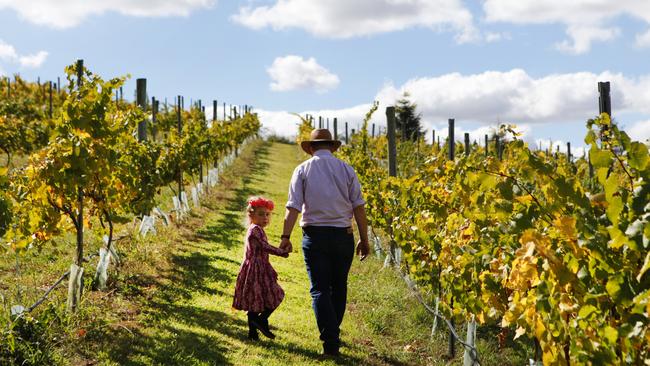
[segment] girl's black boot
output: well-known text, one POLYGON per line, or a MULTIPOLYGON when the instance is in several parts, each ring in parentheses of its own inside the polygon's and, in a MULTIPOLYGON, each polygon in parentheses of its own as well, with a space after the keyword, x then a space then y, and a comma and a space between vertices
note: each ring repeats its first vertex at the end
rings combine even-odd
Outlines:
POLYGON ((248 324, 249 330, 248 335, 248 339, 253 340, 259 340, 259 336, 257 330, 257 328, 253 325, 254 319, 256 316, 256 314, 249 312, 248 315, 248 324))

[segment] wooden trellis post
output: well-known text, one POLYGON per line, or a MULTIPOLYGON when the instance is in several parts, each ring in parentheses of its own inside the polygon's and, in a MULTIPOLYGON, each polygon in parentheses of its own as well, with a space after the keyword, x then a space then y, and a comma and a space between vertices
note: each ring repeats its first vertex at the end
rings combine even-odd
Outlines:
POLYGON ((53 115, 53 85, 52 81, 49 81, 49 118, 52 119, 53 115))
MULTIPOLYGON (((179 141, 182 136, 182 114, 181 116, 182 108, 182 95, 181 97, 179 94, 177 104, 178 102, 177 109, 177 130, 179 138, 179 141)), ((178 199, 180 203, 181 201, 181 194, 183 186, 182 179, 182 177, 183 173, 179 165, 178 170, 178 199)))
MULTIPOLYGON (((69 278, 68 295, 66 306, 67 311, 74 312, 77 310, 80 303, 83 289, 83 265, 84 225, 83 205, 84 197, 83 187, 77 186, 77 212, 76 235, 76 244, 77 242, 75 262, 71 265, 69 278)), ((76 85, 80 91, 83 81, 83 60, 77 60, 76 67, 78 81, 76 85)))
POLYGON ((453 119, 449 119, 448 122, 448 160, 454 160, 455 152, 454 130, 455 120, 453 119))
MULTIPOLYGON (((397 168, 396 135, 396 130, 395 107, 391 106, 386 108, 387 125, 388 145, 388 160, 389 176, 396 177, 397 175, 397 168)), ((396 264, 396 255, 397 251, 396 244, 392 238, 392 234, 391 233, 390 248, 390 256, 393 264, 396 264)))
POLYGON ((607 113, 611 117, 611 107, 610 86, 610 82, 598 82, 599 98, 599 113, 607 113))
POLYGON ((386 108, 387 125, 388 145, 388 153, 389 175, 393 177, 397 175, 397 170, 396 159, 397 155, 396 148, 396 131, 395 112, 395 108, 392 106, 386 108))
MULTIPOLYGON (((136 83, 137 104, 144 112, 146 109, 146 99, 147 101, 146 92, 146 78, 137 78, 136 83)), ((138 122, 138 141, 141 142, 146 141, 146 120, 138 122)))
POLYGON ((154 97, 152 97, 152 139, 155 143, 156 140, 157 134, 157 116, 159 109, 159 101, 154 97))
POLYGON ((501 159, 500 154, 500 139, 498 135, 496 135, 495 138, 495 147, 497 155, 498 158, 501 159))

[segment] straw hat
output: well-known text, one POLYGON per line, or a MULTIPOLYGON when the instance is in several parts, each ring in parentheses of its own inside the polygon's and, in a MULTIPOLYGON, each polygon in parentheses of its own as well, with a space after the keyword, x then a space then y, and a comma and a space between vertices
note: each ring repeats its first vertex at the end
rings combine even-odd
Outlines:
POLYGON ((333 150, 331 151, 336 151, 341 145, 341 141, 332 139, 332 135, 328 129, 314 129, 311 133, 310 140, 302 141, 301 146, 306 153, 311 154, 309 150, 311 143, 320 142, 329 142, 333 150))

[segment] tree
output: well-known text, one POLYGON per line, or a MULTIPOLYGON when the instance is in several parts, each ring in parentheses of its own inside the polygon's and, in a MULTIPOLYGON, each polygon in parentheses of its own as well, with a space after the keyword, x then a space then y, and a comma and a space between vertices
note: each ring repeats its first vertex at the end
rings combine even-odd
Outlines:
POLYGON ((421 114, 416 112, 417 104, 413 103, 409 100, 410 95, 408 92, 404 92, 401 99, 397 100, 396 113, 396 125, 397 133, 401 136, 403 141, 407 139, 415 141, 424 135, 426 131, 422 129, 420 122, 421 120, 421 114))
MULTIPOLYGON (((104 249, 110 253, 115 219, 131 214, 146 215, 155 207, 158 189, 176 180, 179 172, 200 173, 205 158, 216 159, 225 154, 226 149, 236 147, 259 130, 260 124, 256 114, 247 114, 226 123, 215 123, 208 130, 203 113, 197 110, 183 111, 185 124, 183 135, 171 132, 176 131, 177 113, 166 108, 162 120, 170 123, 157 126, 166 136, 161 143, 153 141, 138 141, 136 132, 140 123, 150 120, 147 112, 130 103, 115 103, 112 99, 114 92, 122 87, 125 77, 111 79, 107 81, 83 67, 83 63, 80 59, 76 64, 66 68, 69 90, 56 114, 47 130, 48 143, 34 150, 26 166, 11 170, 0 167, 0 239, 0 254, 10 249, 19 254, 33 247, 39 248, 52 237, 68 231, 76 232, 76 251, 69 275, 68 310, 75 311, 79 305, 83 286, 84 230, 98 222, 102 227, 94 232, 108 236, 104 249)), ((6 116, 0 112, 0 151, 5 137, 16 136, 8 126, 17 126, 16 120, 10 124, 6 124, 6 116)))
MULTIPOLYGON (((101 220, 108 220, 111 227, 115 206, 119 206, 121 190, 117 187, 128 184, 119 180, 120 169, 117 161, 122 155, 130 152, 120 151, 119 147, 130 146, 125 140, 136 140, 131 136, 128 122, 137 123, 138 119, 126 114, 117 113, 112 102, 112 92, 123 84, 125 78, 115 78, 106 82, 83 67, 83 63, 80 59, 75 66, 68 66, 66 70, 71 92, 62 107, 62 112, 54 121, 53 133, 47 146, 33 155, 27 168, 27 173, 32 199, 36 202, 40 201, 47 202, 56 212, 68 218, 76 233, 76 251, 74 261, 70 271, 67 308, 72 311, 76 310, 79 304, 82 290, 84 242, 84 228, 91 226, 90 217, 95 217, 101 220)), ((50 218, 47 222, 57 224, 61 223, 60 218, 46 210, 41 210, 50 218)))

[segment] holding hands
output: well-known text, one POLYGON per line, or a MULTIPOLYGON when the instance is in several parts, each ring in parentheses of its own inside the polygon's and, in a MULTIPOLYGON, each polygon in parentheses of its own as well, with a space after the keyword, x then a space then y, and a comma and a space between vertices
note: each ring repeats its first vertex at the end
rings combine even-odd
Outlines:
POLYGON ((283 237, 281 240, 280 248, 287 251, 287 256, 288 254, 288 253, 292 252, 293 248, 290 239, 286 237, 283 237))

